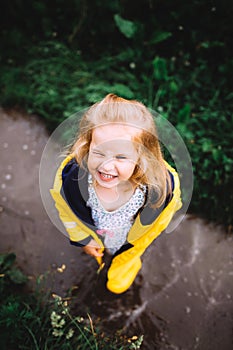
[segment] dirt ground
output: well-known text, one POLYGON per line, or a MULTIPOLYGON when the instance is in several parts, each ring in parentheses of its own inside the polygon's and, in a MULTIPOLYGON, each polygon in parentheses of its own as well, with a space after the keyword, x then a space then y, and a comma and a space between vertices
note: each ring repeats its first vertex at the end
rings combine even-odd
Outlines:
POLYGON ((233 237, 226 235, 222 228, 188 215, 172 234, 162 234, 144 255, 142 268, 134 284, 126 293, 115 297, 96 287, 100 284, 96 273, 97 265, 93 259, 70 245, 66 237, 53 225, 48 217, 41 200, 38 177, 41 155, 48 139, 47 131, 39 118, 12 111, 11 113, 0 110, 0 151, 1 162, 0 185, 0 212, 1 228, 0 253, 15 251, 18 263, 34 282, 39 275, 47 274, 46 285, 53 292, 63 296, 71 287, 76 286, 77 310, 82 313, 89 311, 94 317, 100 317, 107 329, 122 328, 131 335, 135 333, 144 335, 143 350, 194 350, 231 350, 233 346, 233 261, 232 257, 233 237))

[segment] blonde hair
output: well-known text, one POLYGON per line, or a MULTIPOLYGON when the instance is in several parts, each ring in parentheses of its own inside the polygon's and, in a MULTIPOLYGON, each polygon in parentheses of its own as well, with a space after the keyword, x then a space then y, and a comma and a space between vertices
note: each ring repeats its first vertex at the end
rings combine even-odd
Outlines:
POLYGON ((135 100, 127 100, 113 94, 109 94, 101 101, 96 103, 88 109, 81 119, 79 125, 79 130, 76 141, 71 148, 71 153, 73 153, 79 165, 83 166, 87 158, 92 137, 92 133, 93 129, 99 126, 107 124, 124 124, 139 128, 139 131, 133 139, 135 143, 139 157, 138 163, 130 180, 139 185, 144 184, 148 186, 148 191, 149 197, 152 203, 152 196, 156 195, 156 201, 152 206, 156 208, 160 206, 165 201, 167 194, 167 190, 171 192, 170 178, 166 168, 159 141, 153 117, 147 108, 141 103, 135 100))

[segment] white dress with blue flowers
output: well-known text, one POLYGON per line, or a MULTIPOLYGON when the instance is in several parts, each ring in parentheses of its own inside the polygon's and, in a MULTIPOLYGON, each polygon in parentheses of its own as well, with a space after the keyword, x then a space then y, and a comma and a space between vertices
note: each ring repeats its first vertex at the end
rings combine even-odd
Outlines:
POLYGON ((116 210, 112 211, 106 211, 103 207, 98 198, 91 180, 91 176, 89 176, 89 184, 88 188, 89 196, 87 204, 91 209, 92 213, 92 217, 95 225, 98 229, 96 232, 101 236, 105 246, 111 254, 115 254, 115 252, 121 248, 126 242, 127 235, 129 231, 133 224, 135 216, 140 208, 142 207, 145 201, 146 190, 146 186, 141 186, 137 187, 134 193, 129 200, 129 201, 116 210))

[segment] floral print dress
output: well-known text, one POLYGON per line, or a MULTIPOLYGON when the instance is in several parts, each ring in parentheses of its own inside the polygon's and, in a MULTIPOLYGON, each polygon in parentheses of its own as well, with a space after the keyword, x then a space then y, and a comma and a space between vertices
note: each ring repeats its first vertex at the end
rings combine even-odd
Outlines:
POLYGON ((87 204, 91 209, 92 213, 92 217, 96 227, 98 228, 97 233, 103 241, 105 246, 108 250, 110 254, 115 254, 126 242, 127 236, 129 231, 133 224, 136 215, 138 211, 143 205, 145 201, 146 191, 146 186, 144 185, 137 187, 134 193, 129 200, 129 201, 117 209, 113 211, 109 211, 105 210, 97 196, 92 181, 91 175, 89 175, 89 184, 88 188, 89 196, 87 204))

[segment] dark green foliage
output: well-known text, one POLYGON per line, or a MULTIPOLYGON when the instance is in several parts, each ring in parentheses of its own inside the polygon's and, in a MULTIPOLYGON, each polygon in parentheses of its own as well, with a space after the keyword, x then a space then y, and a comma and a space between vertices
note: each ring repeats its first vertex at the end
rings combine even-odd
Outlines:
POLYGON ((138 1, 99 1, 89 2, 85 0, 22 1, 14 0, 4 5, 2 20, 0 62, 1 105, 5 106, 20 105, 46 119, 51 129, 73 113, 101 99, 109 92, 114 92, 126 98, 134 98, 142 101, 150 108, 160 111, 180 132, 190 152, 194 168, 195 184, 191 210, 203 214, 208 218, 227 225, 230 230, 232 223, 232 204, 233 196, 231 183, 232 165, 232 143, 231 139, 233 100, 232 85, 233 58, 232 39, 232 28, 233 2, 229 0, 217 1, 202 1, 196 0, 191 2, 154 0, 138 1))
POLYGON ((0 293, 3 298, 5 294, 3 294, 5 286, 9 287, 13 285, 15 286, 22 285, 27 282, 27 278, 16 266, 15 268, 15 263, 16 257, 14 253, 11 253, 7 254, 1 254, 0 257, 0 293))

